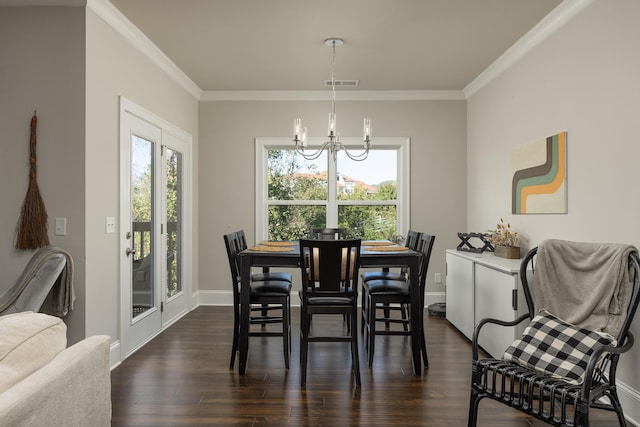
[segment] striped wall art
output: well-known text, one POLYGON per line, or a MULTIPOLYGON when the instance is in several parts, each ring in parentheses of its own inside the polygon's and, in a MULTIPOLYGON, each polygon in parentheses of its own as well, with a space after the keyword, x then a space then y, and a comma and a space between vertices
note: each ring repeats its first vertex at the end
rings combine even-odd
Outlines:
POLYGON ((510 167, 512 179, 511 190, 512 214, 562 214, 567 213, 567 168, 566 161, 567 139, 567 132, 562 132, 539 141, 528 144, 512 151, 510 157, 510 167))

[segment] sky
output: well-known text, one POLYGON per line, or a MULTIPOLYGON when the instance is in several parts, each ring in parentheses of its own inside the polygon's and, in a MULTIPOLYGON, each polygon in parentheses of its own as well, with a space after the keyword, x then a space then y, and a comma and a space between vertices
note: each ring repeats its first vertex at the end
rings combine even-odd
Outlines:
MULTIPOLYGON (((343 174, 349 177, 372 185, 376 185, 382 182, 397 179, 397 150, 371 150, 366 160, 358 162, 350 160, 341 152, 338 158, 338 172, 343 174)), ((318 171, 326 170, 327 166, 323 163, 327 157, 323 156, 319 159, 310 163, 318 164, 318 171)), ((359 154, 362 150, 354 150, 354 154, 359 154)))

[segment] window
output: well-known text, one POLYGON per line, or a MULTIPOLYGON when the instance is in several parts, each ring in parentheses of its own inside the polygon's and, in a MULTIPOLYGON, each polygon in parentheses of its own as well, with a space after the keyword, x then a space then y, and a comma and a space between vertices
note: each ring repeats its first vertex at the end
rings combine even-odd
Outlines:
MULTIPOLYGON (((377 138, 367 160, 360 162, 350 160, 343 152, 339 152, 335 163, 328 152, 324 152, 317 160, 309 161, 298 154, 291 140, 277 138, 258 138, 256 144, 256 239, 293 240, 306 236, 311 227, 342 227, 348 229, 348 236, 366 239, 393 239, 407 229, 409 224, 409 141, 405 138, 377 138)), ((315 150, 325 141, 319 138, 310 140, 308 150, 315 150)), ((361 143, 359 139, 344 138, 342 142, 348 146, 358 147, 361 143)))

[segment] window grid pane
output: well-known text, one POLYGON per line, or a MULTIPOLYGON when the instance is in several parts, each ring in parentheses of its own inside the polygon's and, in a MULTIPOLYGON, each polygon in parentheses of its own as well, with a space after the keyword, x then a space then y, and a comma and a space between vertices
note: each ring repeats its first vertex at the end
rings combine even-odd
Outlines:
POLYGON ((339 152, 336 165, 329 165, 327 151, 314 161, 307 161, 292 148, 266 148, 266 160, 267 197, 263 206, 267 211, 267 234, 269 240, 294 240, 307 236, 310 228, 317 227, 337 226, 346 228, 350 237, 357 237, 365 239, 394 239, 398 233, 398 168, 399 148, 388 145, 385 149, 372 149, 367 160, 360 162, 351 161, 343 152, 339 152), (334 190, 328 191, 328 182, 335 182, 334 190))

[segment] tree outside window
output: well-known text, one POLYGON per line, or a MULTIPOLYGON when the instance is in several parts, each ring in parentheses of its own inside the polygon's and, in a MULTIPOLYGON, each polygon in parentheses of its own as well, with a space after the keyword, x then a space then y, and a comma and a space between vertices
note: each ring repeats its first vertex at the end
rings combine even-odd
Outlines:
POLYGON ((315 161, 307 161, 293 149, 281 149, 269 148, 267 152, 267 180, 268 240, 295 240, 307 236, 311 228, 332 227, 336 226, 347 229, 348 237, 370 240, 381 239, 394 240, 398 232, 398 210, 397 149, 372 150, 369 159, 362 162, 351 161, 343 153, 339 153, 335 168, 327 162, 330 157, 325 153, 315 161), (330 181, 335 183, 333 188, 328 187, 330 181))

